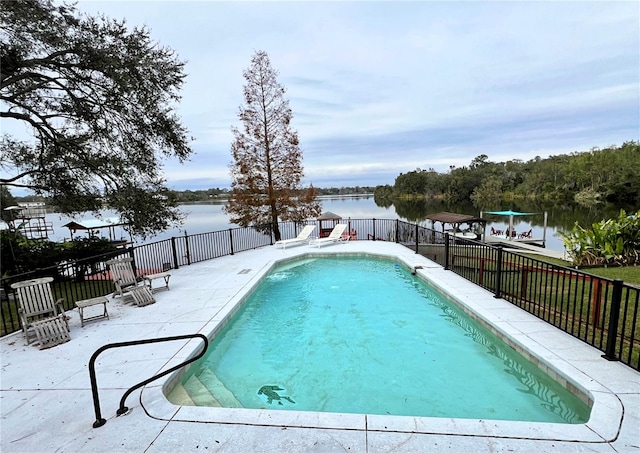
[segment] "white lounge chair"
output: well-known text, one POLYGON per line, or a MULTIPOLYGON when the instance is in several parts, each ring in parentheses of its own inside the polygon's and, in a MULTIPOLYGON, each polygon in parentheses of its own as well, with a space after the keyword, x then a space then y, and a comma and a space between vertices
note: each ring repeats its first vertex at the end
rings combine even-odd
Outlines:
POLYGON ((332 244, 344 240, 343 234, 348 225, 344 224, 336 224, 330 234, 326 237, 313 240, 308 243, 312 246, 320 247, 320 246, 328 244, 332 244))
POLYGON ((275 242, 274 246, 280 245, 284 250, 288 244, 290 246, 293 245, 299 245, 308 241, 310 235, 313 231, 315 229, 315 225, 306 225, 296 238, 281 240, 275 242))

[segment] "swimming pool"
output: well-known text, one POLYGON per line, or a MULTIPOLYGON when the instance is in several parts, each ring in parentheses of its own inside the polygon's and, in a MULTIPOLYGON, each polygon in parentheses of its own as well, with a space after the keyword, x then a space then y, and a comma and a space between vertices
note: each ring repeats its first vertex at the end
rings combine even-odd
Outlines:
POLYGON ((202 368, 192 366, 180 379, 183 388, 169 392, 169 399, 175 401, 185 388, 195 403, 212 406, 440 417, 514 420, 565 423, 584 423, 590 415, 586 396, 573 394, 524 358, 446 297, 409 272, 408 267, 389 260, 355 257, 337 258, 324 256, 291 261, 274 268, 248 298, 234 318, 216 335, 202 368), (274 337, 284 343, 271 343, 274 337), (274 334, 286 333, 289 337, 274 334))

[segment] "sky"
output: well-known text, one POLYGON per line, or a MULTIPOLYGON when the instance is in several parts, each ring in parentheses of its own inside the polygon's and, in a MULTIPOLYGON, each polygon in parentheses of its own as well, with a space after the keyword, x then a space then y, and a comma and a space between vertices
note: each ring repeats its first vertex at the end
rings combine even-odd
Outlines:
POLYGON ((588 2, 372 1, 225 2, 221 1, 79 1, 78 11, 126 20, 130 27, 145 25, 159 44, 173 48, 186 64, 187 77, 178 111, 193 138, 194 156, 187 162, 165 161, 166 185, 177 190, 230 187, 231 126, 242 126, 237 114, 243 99, 244 72, 256 50, 266 50, 293 111, 292 127, 299 135, 305 173, 303 184, 318 187, 370 186, 392 183, 401 172, 433 168, 440 172, 469 164, 474 157, 484 154, 493 162, 567 154, 640 140, 640 2, 592 1, 588 2))

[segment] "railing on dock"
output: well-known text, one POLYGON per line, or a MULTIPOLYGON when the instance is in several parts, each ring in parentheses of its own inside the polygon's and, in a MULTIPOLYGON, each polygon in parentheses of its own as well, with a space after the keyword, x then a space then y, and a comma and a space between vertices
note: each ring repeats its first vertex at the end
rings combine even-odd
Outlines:
MULTIPOLYGON (((349 239, 396 242, 403 245, 493 293, 495 297, 503 298, 560 329, 601 350, 607 359, 618 360, 640 371, 640 288, 571 268, 542 261, 528 255, 505 250, 501 247, 474 240, 459 238, 415 224, 395 219, 347 219, 349 239)), ((75 301, 109 294, 114 291, 105 261, 118 256, 133 256, 138 275, 164 271, 274 244, 273 237, 251 228, 236 228, 206 233, 174 237, 170 239, 114 251, 104 255, 36 270, 28 273, 3 278, 1 284, 3 289, 0 334, 4 335, 20 330, 17 301, 13 296, 10 284, 17 281, 46 276, 55 277, 53 286, 56 298, 64 298, 65 309, 73 310, 75 301)), ((283 239, 296 237, 304 225, 291 222, 284 222, 279 225, 283 239)))

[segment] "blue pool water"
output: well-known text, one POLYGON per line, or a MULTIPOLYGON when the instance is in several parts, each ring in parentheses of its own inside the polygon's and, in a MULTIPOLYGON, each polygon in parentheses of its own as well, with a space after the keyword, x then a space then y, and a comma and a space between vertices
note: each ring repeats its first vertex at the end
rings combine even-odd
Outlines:
POLYGON ((273 269, 232 319, 212 341, 209 352, 182 376, 181 385, 196 405, 313 411, 571 423, 585 423, 591 410, 584 402, 561 386, 406 268, 389 260, 358 257, 318 257, 290 262, 273 269))

